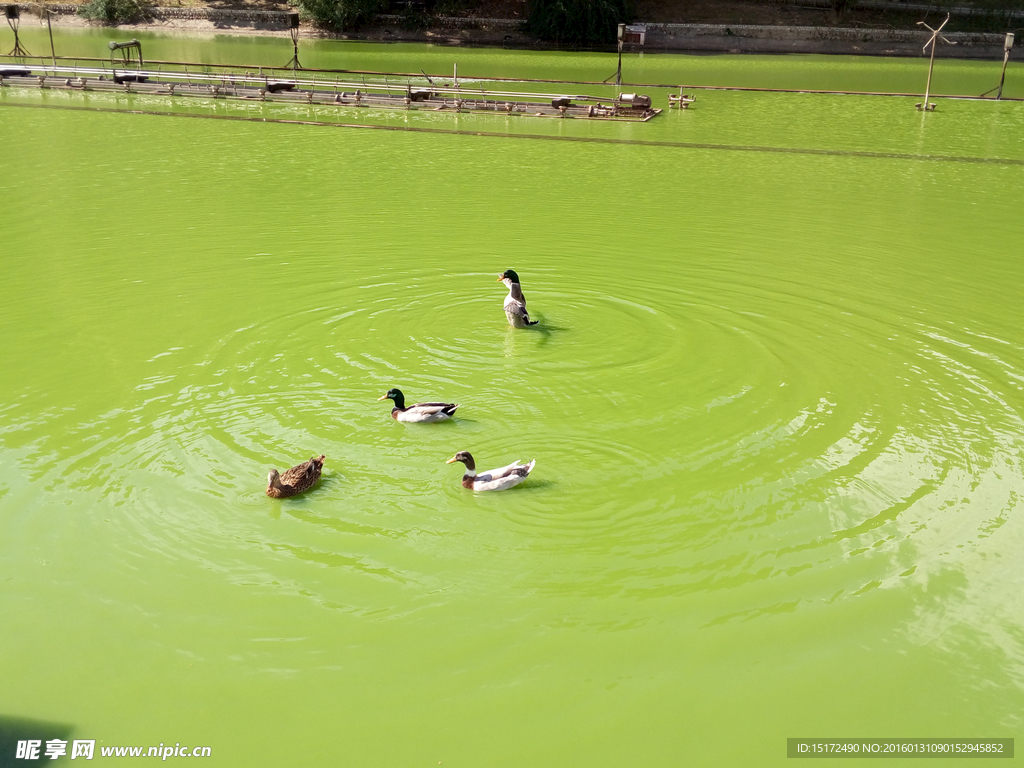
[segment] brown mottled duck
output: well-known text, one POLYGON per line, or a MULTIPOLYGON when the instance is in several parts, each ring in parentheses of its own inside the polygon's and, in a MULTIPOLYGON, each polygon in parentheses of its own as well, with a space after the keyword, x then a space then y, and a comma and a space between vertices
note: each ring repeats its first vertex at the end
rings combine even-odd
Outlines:
POLYGON ((272 498, 284 498, 293 496, 303 492, 314 486, 320 478, 325 458, 325 455, 320 455, 287 470, 281 475, 276 468, 269 471, 268 478, 268 484, 265 494, 272 498))

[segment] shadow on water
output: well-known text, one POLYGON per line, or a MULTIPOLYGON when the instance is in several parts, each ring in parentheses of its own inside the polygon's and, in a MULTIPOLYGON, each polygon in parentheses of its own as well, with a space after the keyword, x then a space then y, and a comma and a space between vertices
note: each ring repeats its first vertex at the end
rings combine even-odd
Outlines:
POLYGON ((514 329, 510 328, 509 331, 523 332, 537 335, 539 338, 538 346, 546 346, 557 334, 570 331, 571 328, 554 325, 548 323, 544 320, 543 315, 537 315, 538 324, 525 328, 514 329))
POLYGON ((74 730, 72 725, 19 718, 0 716, 0 768, 13 768, 20 766, 51 764, 51 759, 46 757, 46 743, 50 740, 60 740, 66 743, 66 757, 70 757, 72 745, 70 737, 74 730), (38 758, 31 760, 17 757, 18 741, 39 740, 38 758))

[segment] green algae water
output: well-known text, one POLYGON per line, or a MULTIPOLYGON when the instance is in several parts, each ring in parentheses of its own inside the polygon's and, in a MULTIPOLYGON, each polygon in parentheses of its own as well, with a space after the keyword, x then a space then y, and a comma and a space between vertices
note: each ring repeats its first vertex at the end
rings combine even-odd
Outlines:
MULTIPOLYGON (((1024 606, 1022 600, 1024 377, 1020 268, 1024 104, 942 100, 935 114, 918 114, 911 99, 713 92, 641 126, 465 115, 373 114, 265 106, 1 89, 0 100, 4 352, 0 375, 0 722, 6 766, 19 739, 95 740, 97 746, 210 746, 209 765, 494 766, 785 765, 787 737, 1024 737, 1024 606), (474 495, 460 487, 461 466, 444 464, 457 450, 472 450, 482 468, 536 458, 534 474, 510 492, 474 495), (413 401, 443 399, 463 404, 452 424, 400 425, 377 398, 396 385, 413 401), (323 452, 328 460, 318 488, 281 502, 263 496, 267 474, 323 452), (538 328, 508 329, 497 274, 517 269, 538 328)), ((806 81, 828 81, 829 59, 658 57, 668 68, 727 66, 749 81, 790 68, 806 81)), ((537 63, 510 52, 458 51, 460 75, 519 76, 537 63)), ((586 55, 548 54, 536 76, 609 66, 586 55)), ((415 72, 414 57, 455 56, 450 50, 403 46, 395 69, 415 72)), ((389 68, 380 51, 355 47, 351 68, 389 68)), ((896 79, 912 62, 870 60, 870 69, 896 79)), ((190 41, 186 52, 210 60, 222 47, 190 41)))

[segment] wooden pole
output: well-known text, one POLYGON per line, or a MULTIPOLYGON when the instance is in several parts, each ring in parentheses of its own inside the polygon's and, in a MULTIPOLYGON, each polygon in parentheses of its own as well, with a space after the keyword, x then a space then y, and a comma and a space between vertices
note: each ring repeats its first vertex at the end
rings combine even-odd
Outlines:
MULTIPOLYGON (((52 33, 51 18, 51 14, 49 9, 47 7, 46 14, 47 22, 51 47, 51 54, 53 65, 56 68, 56 62, 55 51, 52 33)), ((1005 70, 1005 63, 1004 65, 1004 72, 1005 70)))
POLYGON ((616 87, 621 86, 621 67, 622 59, 623 41, 625 26, 624 24, 619 24, 617 28, 617 37, 618 59, 616 78, 616 87))
POLYGON ((926 90, 924 96, 923 111, 928 111, 928 103, 930 88, 930 83, 932 76, 934 61, 935 48, 936 48, 934 36, 932 41, 930 61, 926 85, 926 90))
POLYGON ((937 45, 937 40, 940 39, 947 43, 953 44, 941 35, 941 31, 949 20, 950 16, 947 12, 947 18, 937 29, 933 29, 923 22, 917 23, 932 32, 932 36, 923 48, 927 49, 930 44, 931 48, 930 61, 926 85, 926 89, 923 103, 917 106, 923 111, 929 111, 929 106, 928 102, 930 91, 930 85, 934 63, 934 56, 937 45))
POLYGON ((1004 59, 1000 81, 996 98, 997 100, 1001 100, 1001 95, 1005 78, 1005 73, 1007 66, 1008 60, 1014 40, 1014 33, 1007 33, 1004 48, 1005 48, 1004 59))

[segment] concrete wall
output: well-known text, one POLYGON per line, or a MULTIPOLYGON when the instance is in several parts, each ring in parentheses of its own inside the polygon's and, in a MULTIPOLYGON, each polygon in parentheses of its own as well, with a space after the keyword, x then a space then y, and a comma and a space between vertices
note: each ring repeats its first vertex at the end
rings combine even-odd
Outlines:
MULTIPOLYGON (((644 50, 764 53, 821 53, 919 56, 931 33, 925 30, 879 30, 835 27, 686 24, 648 24, 644 50)), ((946 58, 1003 58, 1003 34, 950 33, 944 36, 957 45, 953 47, 941 43, 936 55, 946 58)), ((1013 59, 1021 58, 1021 50, 1015 47, 1013 59)))

